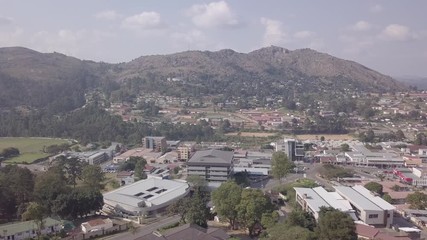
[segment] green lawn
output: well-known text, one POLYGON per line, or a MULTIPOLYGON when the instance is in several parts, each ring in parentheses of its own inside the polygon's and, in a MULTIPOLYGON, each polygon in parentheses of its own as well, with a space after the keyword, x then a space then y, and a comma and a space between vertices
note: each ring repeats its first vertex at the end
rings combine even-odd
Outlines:
POLYGON ((56 144, 68 143, 70 141, 62 139, 40 138, 24 138, 18 137, 20 138, 0 138, 0 151, 5 148, 12 147, 18 148, 21 154, 19 156, 9 159, 4 162, 9 163, 31 163, 36 160, 42 158, 49 156, 49 154, 43 152, 43 147, 56 144))

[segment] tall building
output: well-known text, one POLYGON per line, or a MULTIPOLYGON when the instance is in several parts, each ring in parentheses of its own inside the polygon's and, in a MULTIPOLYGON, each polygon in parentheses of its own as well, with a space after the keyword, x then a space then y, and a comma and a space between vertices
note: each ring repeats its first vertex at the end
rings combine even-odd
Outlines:
POLYGON ((180 144, 177 148, 178 156, 178 160, 181 161, 188 161, 195 149, 195 143, 193 142, 183 142, 185 143, 180 143, 180 144))
POLYGON ((151 149, 157 152, 166 152, 167 148, 167 145, 165 137, 160 137, 148 136, 143 138, 142 139, 142 147, 146 149, 151 149))
POLYGON ((276 151, 283 151, 287 156, 289 160, 294 161, 303 161, 305 156, 304 149, 304 144, 294 139, 285 139, 283 140, 285 141, 276 143, 276 151))
POLYGON ((199 176, 204 179, 208 182, 214 182, 219 183, 227 181, 230 178, 233 171, 233 151, 209 150, 202 151, 198 151, 189 159, 187 163, 189 176, 194 175, 199 176))

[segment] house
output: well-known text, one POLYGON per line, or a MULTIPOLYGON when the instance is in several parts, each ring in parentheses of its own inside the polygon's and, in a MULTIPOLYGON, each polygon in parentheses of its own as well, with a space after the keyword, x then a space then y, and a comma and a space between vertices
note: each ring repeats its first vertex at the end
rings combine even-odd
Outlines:
POLYGON ((210 228, 210 227, 206 229, 199 226, 195 224, 188 224, 190 223, 168 230, 163 234, 156 231, 136 239, 139 240, 193 240, 197 240, 201 239, 206 240, 226 240, 231 237, 223 230, 219 228, 210 228))
POLYGON ((134 174, 131 172, 127 171, 124 171, 117 173, 116 177, 118 181, 119 181, 121 186, 126 185, 133 183, 134 183, 134 174))
POLYGON ((113 227, 113 223, 111 219, 107 218, 108 219, 104 219, 98 218, 99 219, 94 219, 87 222, 85 222, 81 224, 81 228, 84 233, 88 233, 93 231, 97 231, 103 229, 108 229, 113 227))
MULTIPOLYGON (((2 239, 9 240, 19 240, 23 239, 36 238, 38 229, 35 221, 26 221, 22 222, 11 223, 0 225, 0 235, 2 239)), ((62 223, 59 221, 52 218, 45 218, 43 221, 43 229, 41 229, 41 235, 53 234, 58 233, 62 228, 62 223)))

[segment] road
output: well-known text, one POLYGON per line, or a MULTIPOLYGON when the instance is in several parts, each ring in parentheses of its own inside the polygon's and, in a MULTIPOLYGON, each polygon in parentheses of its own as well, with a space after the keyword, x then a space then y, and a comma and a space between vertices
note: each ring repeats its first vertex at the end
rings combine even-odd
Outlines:
POLYGON ((157 222, 147 225, 138 225, 138 229, 137 229, 136 233, 131 233, 133 232, 128 231, 110 236, 104 237, 100 239, 105 240, 133 240, 144 236, 149 234, 158 229, 172 224, 177 222, 180 220, 180 216, 171 216, 173 217, 168 217, 160 220, 157 222))

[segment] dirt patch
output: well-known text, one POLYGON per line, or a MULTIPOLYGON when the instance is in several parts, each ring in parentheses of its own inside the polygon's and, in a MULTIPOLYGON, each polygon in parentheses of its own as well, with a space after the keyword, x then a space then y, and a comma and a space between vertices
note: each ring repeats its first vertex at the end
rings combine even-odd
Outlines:
POLYGON ((321 140, 319 139, 323 136, 325 139, 326 140, 354 140, 354 138, 352 135, 346 134, 302 134, 304 135, 284 136, 286 138, 295 138, 299 140, 321 140))
POLYGON ((240 136, 245 137, 268 137, 276 135, 274 134, 276 133, 262 132, 241 132, 239 133, 228 133, 225 135, 232 136, 236 136, 240 134, 240 136))

